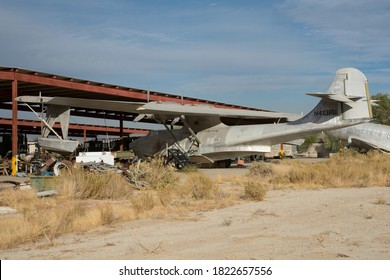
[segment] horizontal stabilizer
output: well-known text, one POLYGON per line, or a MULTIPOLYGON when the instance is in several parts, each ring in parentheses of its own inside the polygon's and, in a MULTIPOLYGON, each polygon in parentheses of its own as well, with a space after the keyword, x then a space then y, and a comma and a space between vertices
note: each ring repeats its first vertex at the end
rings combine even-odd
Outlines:
POLYGON ((381 101, 379 100, 370 100, 371 107, 372 106, 379 106, 378 103, 379 102, 381 101))
POLYGON ((307 93, 307 95, 321 98, 335 101, 344 103, 355 102, 363 98, 364 97, 358 96, 348 96, 336 94, 326 93, 322 93, 319 92, 315 93, 307 93))

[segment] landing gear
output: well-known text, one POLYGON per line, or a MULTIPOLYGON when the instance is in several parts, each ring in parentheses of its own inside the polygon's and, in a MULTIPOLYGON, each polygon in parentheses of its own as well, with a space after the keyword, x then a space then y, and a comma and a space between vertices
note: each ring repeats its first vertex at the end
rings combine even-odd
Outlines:
POLYGON ((167 156, 165 160, 165 164, 169 164, 171 162, 174 164, 177 169, 181 169, 186 165, 190 163, 189 159, 186 153, 179 149, 168 149, 167 152, 168 152, 167 156))

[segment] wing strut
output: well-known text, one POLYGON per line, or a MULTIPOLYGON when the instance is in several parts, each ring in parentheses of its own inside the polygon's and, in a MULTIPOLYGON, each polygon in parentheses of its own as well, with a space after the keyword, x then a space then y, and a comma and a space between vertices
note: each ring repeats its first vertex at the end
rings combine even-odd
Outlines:
POLYGON ((180 118, 184 125, 188 130, 194 138, 196 141, 198 145, 199 145, 201 141, 199 139, 196 135, 192 128, 190 127, 186 121, 184 116, 182 115, 180 118))
POLYGON ((166 123, 166 121, 162 119, 159 115, 155 115, 156 119, 161 122, 174 140, 175 140, 175 144, 176 149, 169 149, 169 147, 166 147, 166 151, 168 152, 166 163, 170 162, 173 158, 177 168, 181 168, 184 167, 189 160, 187 152, 180 146, 179 141, 173 133, 166 123))
POLYGON ((38 113, 36 113, 32 107, 26 103, 24 103, 37 117, 38 119, 44 123, 47 128, 51 131, 61 140, 63 140, 61 136, 51 127, 47 121, 40 117, 38 113))

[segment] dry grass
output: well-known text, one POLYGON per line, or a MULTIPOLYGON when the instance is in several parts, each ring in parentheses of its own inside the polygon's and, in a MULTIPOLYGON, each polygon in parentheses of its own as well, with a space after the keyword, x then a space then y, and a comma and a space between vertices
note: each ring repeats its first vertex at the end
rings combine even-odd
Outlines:
POLYGON ((83 232, 102 225, 106 225, 116 221, 123 221, 135 218, 136 214, 128 205, 127 199, 132 195, 132 186, 125 181, 122 176, 114 173, 108 173, 100 174, 83 172, 82 170, 76 170, 70 174, 63 175, 57 180, 59 195, 55 197, 45 198, 38 198, 33 190, 7 190, 0 192, 0 206, 8 206, 17 210, 19 214, 2 217, 0 221, 0 248, 4 249, 13 247, 19 244, 45 239, 51 241, 58 236, 70 232, 83 232))
POLYGON ((121 199, 130 197, 132 192, 132 186, 125 180, 123 176, 112 171, 109 171, 101 173, 96 173, 86 172, 81 169, 74 169, 71 173, 67 172, 59 177, 57 187, 63 197, 71 199, 121 199))
MULTIPOLYGON (((0 206, 6 206, 16 209, 19 213, 0 217, 0 249, 8 249, 20 244, 46 240, 52 245, 55 238, 63 234, 73 232, 84 232, 100 226, 146 217, 184 219, 192 211, 205 211, 224 207, 243 202, 243 198, 258 200, 264 199, 268 188, 313 188, 346 187, 390 186, 390 157, 374 152, 367 155, 345 153, 324 162, 312 164, 296 160, 286 160, 279 164, 259 163, 249 169, 249 177, 219 177, 214 181, 194 169, 181 175, 170 167, 164 167, 160 161, 133 166, 135 176, 142 184, 142 190, 134 190, 133 185, 124 180, 122 176, 112 172, 100 174, 83 172, 79 170, 61 177, 58 181, 59 196, 46 198, 37 198, 33 190, 16 190, 8 189, 0 192, 0 206)), ((378 204, 387 203, 382 199, 378 198, 378 204)))
POLYGON ((249 180, 245 183, 244 191, 245 189, 245 196, 253 200, 260 201, 262 201, 265 197, 267 190, 267 186, 263 183, 261 181, 249 180))
POLYGON ((134 181, 138 183, 144 187, 151 189, 158 189, 170 185, 176 185, 179 181, 179 175, 176 171, 172 166, 165 166, 162 159, 156 159, 150 162, 144 162, 136 164, 130 167, 130 171, 134 176, 134 181))
POLYGON ((140 213, 151 210, 156 206, 157 201, 155 198, 155 193, 152 191, 148 190, 144 190, 137 195, 131 198, 131 202, 133 207, 137 213, 140 213))
POLYGON ((386 203, 386 199, 382 196, 380 197, 378 197, 376 202, 375 203, 379 205, 385 205, 386 203))
POLYGON ((18 210, 17 214, 0 217, 0 249, 9 249, 20 244, 46 240, 52 245, 55 238, 63 234, 73 232, 84 232, 97 227, 144 217, 170 218, 184 218, 189 211, 213 209, 231 204, 233 200, 226 194, 222 196, 214 182, 204 175, 194 170, 186 174, 186 179, 180 181, 180 174, 170 167, 164 167, 161 161, 154 161, 150 163, 143 163, 134 167, 137 172, 133 171, 138 181, 142 181, 143 190, 134 190, 133 185, 124 180, 122 176, 114 172, 98 173, 91 173, 78 169, 61 176, 57 181, 58 196, 46 198, 38 198, 33 190, 14 190, 10 189, 0 192, 0 206, 7 206, 18 210))
POLYGON ((156 189, 149 189, 141 191, 138 195, 133 197, 131 201, 139 217, 169 218, 182 219, 186 217, 189 212, 196 211, 204 211, 223 207, 234 204, 236 195, 220 191, 219 187, 208 177, 198 171, 187 173, 184 179, 174 184, 169 184, 165 186, 161 186, 156 189))
POLYGON ((263 163, 267 168, 262 167, 263 172, 259 172, 259 167, 254 170, 250 169, 250 177, 261 179, 269 186, 275 188, 319 188, 342 187, 390 186, 390 156, 376 152, 371 152, 367 154, 361 154, 351 151, 339 155, 339 154, 326 161, 318 163, 306 163, 300 160, 288 161, 284 161, 279 164, 263 163))
POLYGON ((183 189, 187 189, 191 197, 197 200, 204 199, 209 199, 215 197, 218 191, 218 189, 214 183, 210 178, 203 174, 198 172, 194 172, 196 173, 189 173, 187 179, 184 183, 182 187, 183 189))
POLYGON ((260 177, 267 177, 271 176, 275 174, 275 169, 273 165, 267 163, 260 161, 262 162, 256 162, 252 164, 249 168, 249 172, 251 176, 260 177))
POLYGON ((84 232, 101 225, 109 224, 115 221, 124 221, 136 218, 134 213, 124 202, 110 202, 70 199, 67 197, 61 196, 49 198, 37 198, 34 191, 30 190, 5 190, 0 193, 0 202, 2 206, 8 206, 17 210, 19 214, 5 216, 0 219, 0 248, 3 249, 11 248, 19 244, 33 242, 44 239, 51 241, 62 234, 72 232, 84 232))

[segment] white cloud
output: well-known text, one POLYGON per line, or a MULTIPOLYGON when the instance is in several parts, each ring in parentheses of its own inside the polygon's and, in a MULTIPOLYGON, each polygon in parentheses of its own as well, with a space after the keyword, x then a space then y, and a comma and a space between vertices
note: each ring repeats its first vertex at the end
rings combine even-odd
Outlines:
POLYGON ((350 54, 348 56, 357 58, 366 62, 377 62, 383 60, 389 60, 390 42, 390 30, 387 23, 390 16, 390 2, 385 0, 372 1, 368 0, 331 0, 327 1, 317 0, 287 0, 279 8, 295 21, 304 25, 306 29, 314 32, 309 32, 310 35, 320 37, 330 45, 334 44, 350 54))

